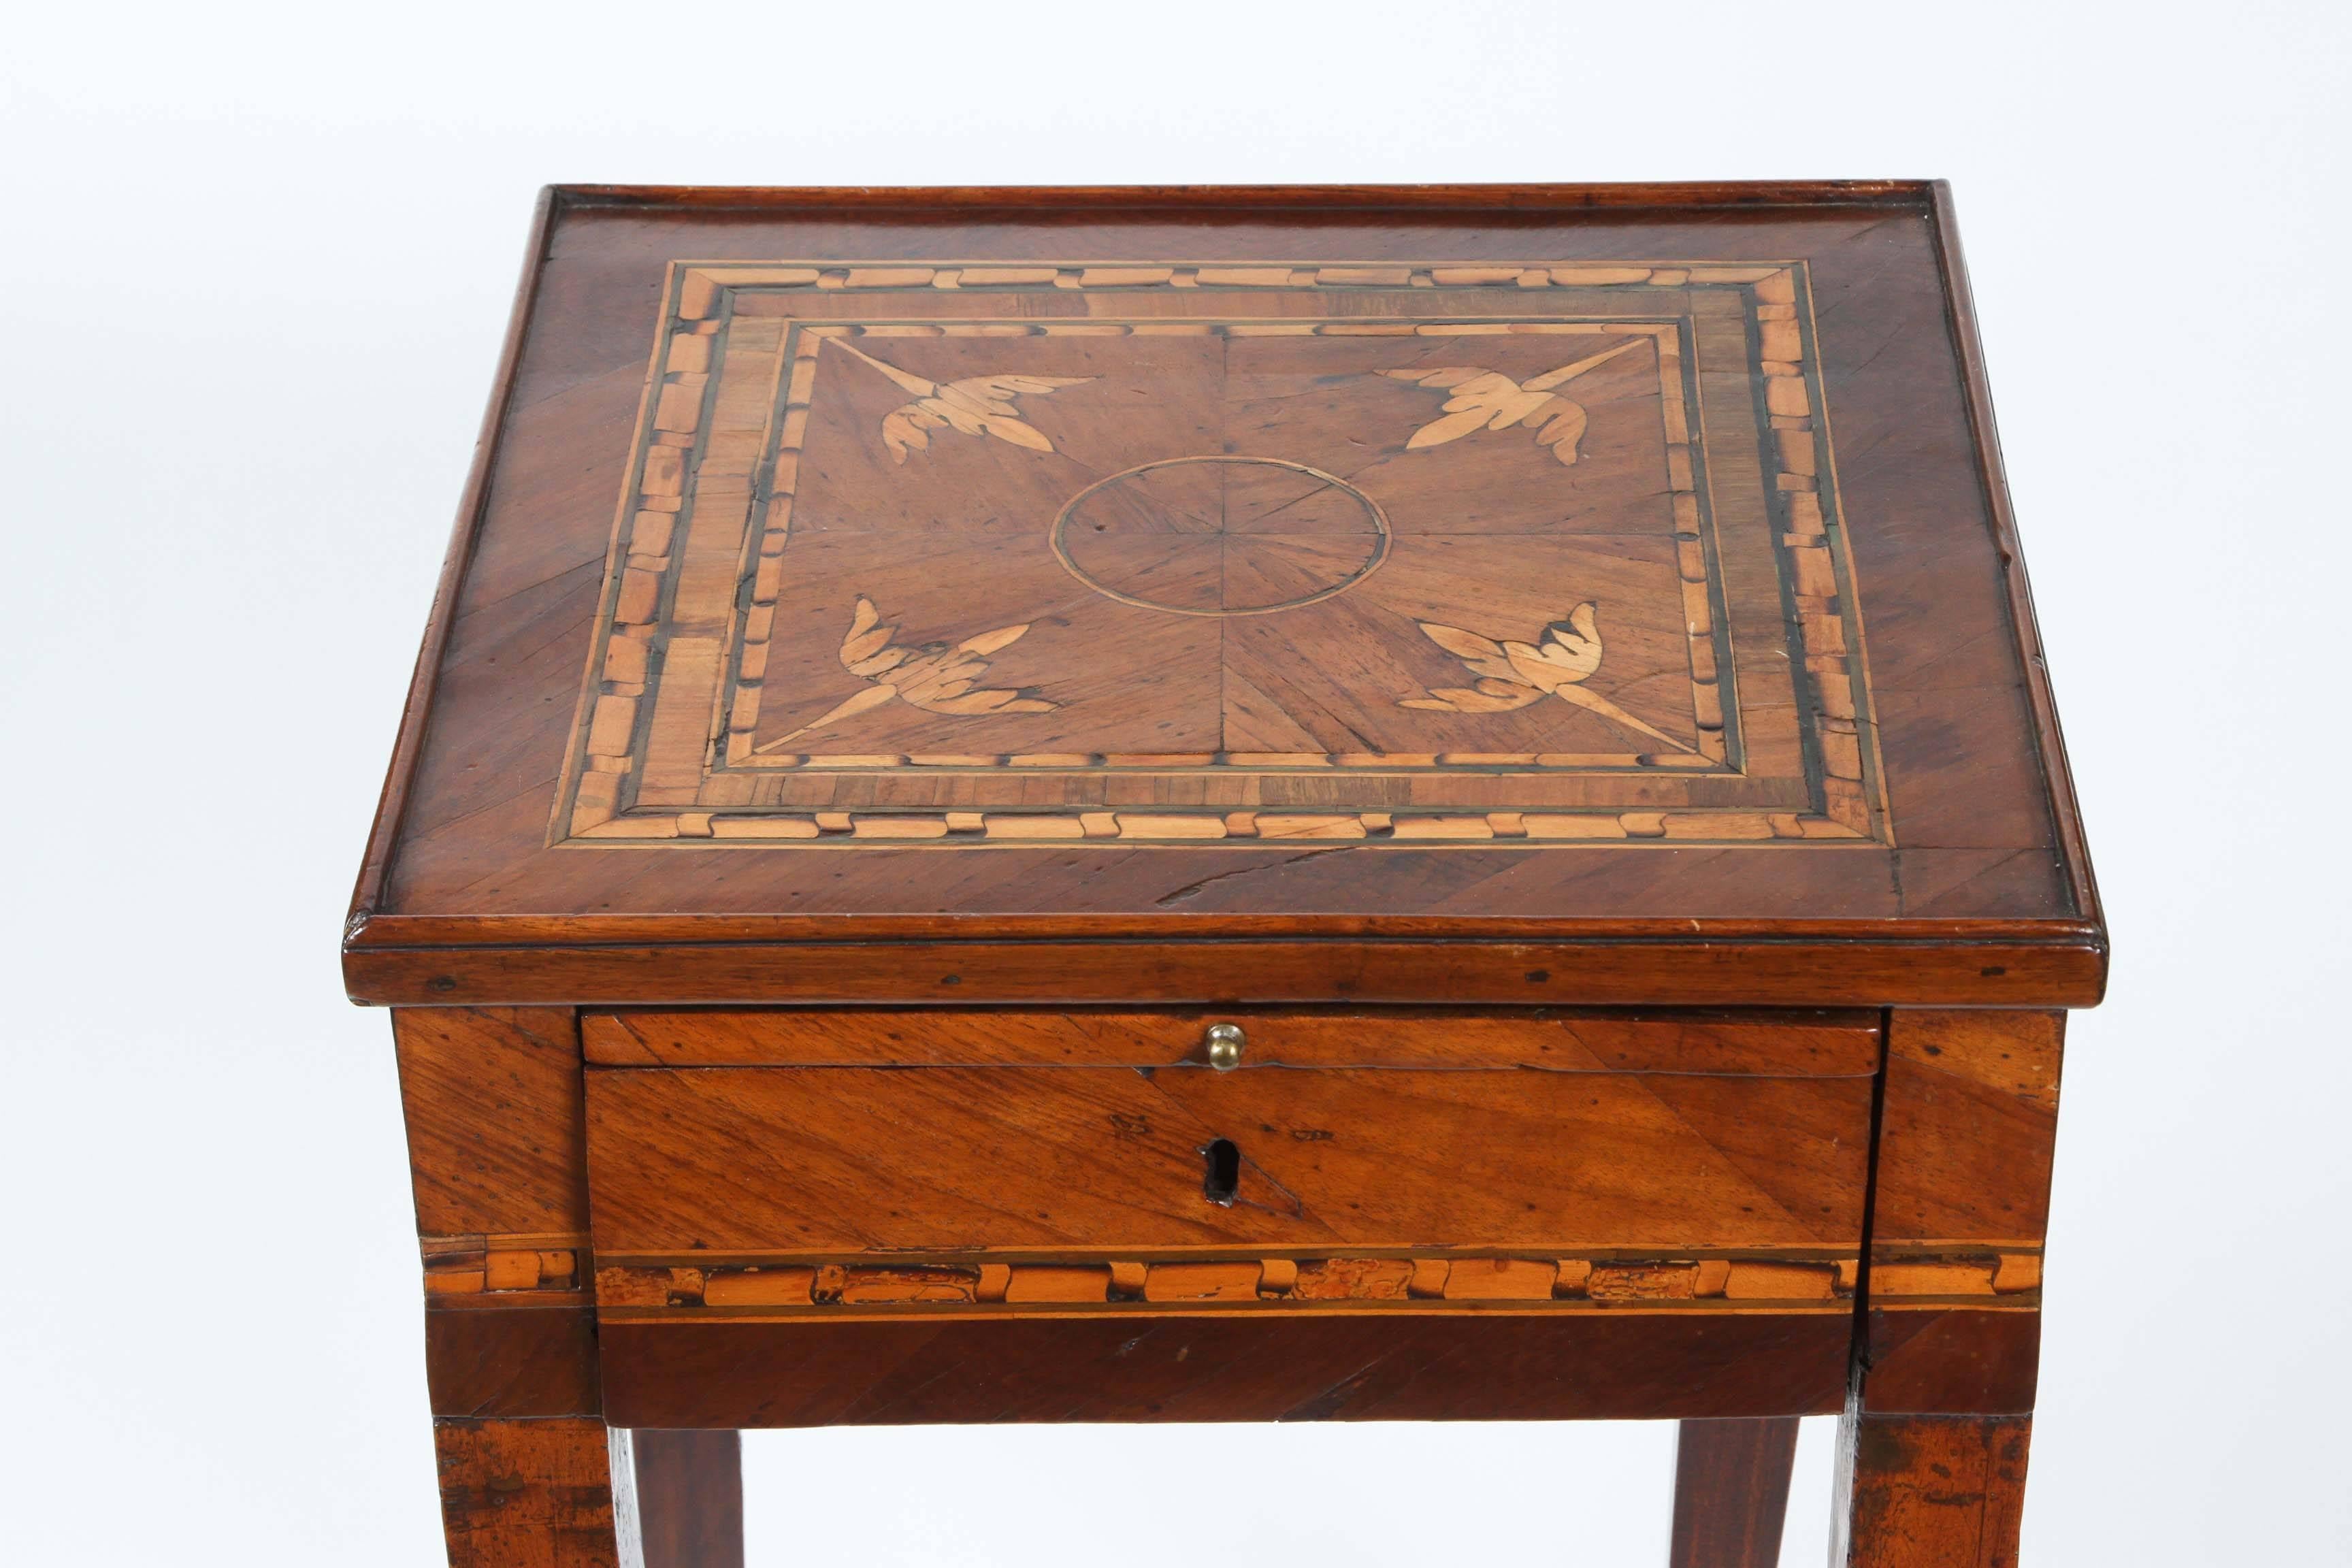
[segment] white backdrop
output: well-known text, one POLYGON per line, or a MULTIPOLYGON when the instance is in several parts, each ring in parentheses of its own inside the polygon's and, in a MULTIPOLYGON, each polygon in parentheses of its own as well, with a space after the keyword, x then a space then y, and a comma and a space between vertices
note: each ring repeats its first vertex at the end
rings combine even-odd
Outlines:
MULTIPOLYGON (((535 187, 549 180, 800 184, 1411 181, 1943 175, 1956 184, 2020 517, 2117 949, 2111 1001, 2071 1035, 2026 1563, 2162 1564, 2352 1561, 2347 1123, 2339 631, 2346 570, 2347 28, 2341 5, 1076 5, 189 6, 129 2, 16 14, 0 60, 5 607, 0 1181, 9 1257, 0 1270, 0 1558, 25 1563, 423 1564, 438 1552, 410 1217, 386 1020, 341 1001, 334 942, 498 345, 535 187)), ((1664 1562, 1669 1427, 876 1432, 756 1436, 748 1447, 753 1562, 1155 1568, 1225 1553, 1310 1560, 1475 1551, 1532 1562, 1664 1562)), ((1826 1434, 1809 1426, 1787 1560, 1817 1562, 1826 1515, 1826 1434)))

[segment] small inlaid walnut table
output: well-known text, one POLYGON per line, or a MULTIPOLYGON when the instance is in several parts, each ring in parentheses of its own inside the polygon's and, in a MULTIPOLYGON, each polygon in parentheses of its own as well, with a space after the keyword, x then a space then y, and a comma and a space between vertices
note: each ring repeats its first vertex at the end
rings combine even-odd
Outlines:
POLYGON ((2106 951, 2018 558, 1947 196, 1937 184, 822 192, 572 188, 549 193, 347 932, 349 988, 394 1013, 422 1241, 429 1381, 453 1563, 739 1563, 738 1428, 901 1422, 1679 1418, 1675 1563, 1771 1563, 1798 1416, 1843 1411, 1839 1561, 1875 1566, 2012 1563, 2026 1461, 2063 1009, 2098 1000, 2106 951))

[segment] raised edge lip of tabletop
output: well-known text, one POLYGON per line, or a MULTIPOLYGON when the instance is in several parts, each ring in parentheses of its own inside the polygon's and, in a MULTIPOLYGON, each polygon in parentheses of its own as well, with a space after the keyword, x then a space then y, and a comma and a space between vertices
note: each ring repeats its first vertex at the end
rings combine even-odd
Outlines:
POLYGON ((2106 942, 2104 922, 2091 918, 1932 918, 1625 917, 1587 920, 1520 917, 1319 913, 1011 912, 988 914, 860 913, 790 914, 756 912, 432 914, 361 910, 352 915, 342 944, 348 952, 380 949, 650 944, 1081 940, 1195 942, 1218 939, 1414 940, 1472 942, 1511 942, 1733 943, 1815 941, 1863 945, 1959 942, 2106 942))
POLYGON ((1605 182, 1504 182, 1362 184, 778 186, 553 183, 541 196, 558 210, 616 208, 726 211, 926 208, 944 213, 1001 208, 1201 211, 1223 207, 1269 211, 1577 212, 1610 209, 1928 206, 1942 180, 1928 178, 1815 179, 1605 182))

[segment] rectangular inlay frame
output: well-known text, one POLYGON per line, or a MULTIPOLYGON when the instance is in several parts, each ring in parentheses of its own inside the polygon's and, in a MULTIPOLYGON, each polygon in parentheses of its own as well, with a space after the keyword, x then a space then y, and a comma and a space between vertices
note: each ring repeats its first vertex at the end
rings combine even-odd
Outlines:
POLYGON ((1869 709, 1861 620, 1835 502, 1834 460, 1811 342, 1810 300, 1802 263, 1447 266, 1368 264, 761 264, 673 262, 627 485, 615 520, 604 603, 550 842, 996 847, 1107 840, 1244 844, 1265 838, 1326 838, 1453 845, 1891 842, 1869 709), (1662 396, 1704 756, 1341 757, 1243 753, 1184 759, 821 754, 766 760, 753 751, 769 617, 772 615, 819 337, 1116 332, 1257 333, 1652 332, 1688 397, 1662 396), (1739 704, 1716 695, 1737 678, 1719 587, 1692 322, 1642 308, 1663 289, 1731 289, 1744 300, 1764 464, 1772 473, 1773 558, 1782 583, 1810 803, 1796 811, 1645 796, 1635 809, 1415 810, 1139 809, 1106 800, 1098 809, 783 809, 759 802, 757 778, 788 770, 1029 775, 1045 769, 1160 778, 1179 772, 1331 777, 1405 771, 1508 776, 1565 768, 1584 773, 1739 775, 1739 704), (863 310, 854 318, 738 317, 743 297, 850 289, 878 305, 963 287, 995 292, 1213 289, 1224 298, 1290 290, 1414 289, 1472 308, 1400 319, 1372 316, 912 318, 907 310, 863 310), (1496 309, 1536 289, 1602 289, 1623 308, 1568 321, 1496 309), (740 541, 724 562, 706 547, 699 583, 676 546, 698 513, 741 516, 740 541), (680 625, 680 604, 701 607, 698 622, 680 625))

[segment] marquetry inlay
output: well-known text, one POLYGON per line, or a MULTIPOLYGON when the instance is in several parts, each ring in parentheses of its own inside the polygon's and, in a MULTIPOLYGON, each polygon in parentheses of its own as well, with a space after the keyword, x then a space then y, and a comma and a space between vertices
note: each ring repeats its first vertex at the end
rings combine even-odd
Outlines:
POLYGON ((424 1237, 421 1245, 426 1294, 442 1297, 548 1291, 568 1292, 587 1288, 591 1255, 589 1237, 576 1233, 424 1237))
POLYGON ((1363 581, 1386 560, 1391 540, 1387 521, 1374 500, 1344 479, 1310 467, 1273 458, 1211 455, 1159 459, 1095 482, 1066 502, 1055 520, 1051 541, 1057 559, 1079 582, 1124 605, 1171 614, 1214 616, 1275 614, 1320 603, 1363 581), (1215 572, 1185 570, 1194 560, 1217 563, 1215 572))
POLYGON ((1844 539, 1802 264, 1559 266, 673 263, 553 837, 558 841, 691 840, 769 846, 1018 847, 1106 839, 1202 845, 1283 837, 1397 843, 1891 842, 1872 735, 1860 606, 1844 539))
MULTIPOLYGON (((1851 1311, 1861 1273, 1853 1253, 1780 1250, 1688 1258, 1621 1252, 1591 1256, 1406 1255, 1190 1258, 1153 1260, 1084 1257, 984 1260, 796 1261, 759 1263, 735 1259, 600 1263, 594 1281, 601 1310, 623 1316, 721 1310, 832 1313, 846 1309, 1020 1309, 1289 1307, 1315 1310, 1412 1310, 1438 1304, 1615 1311, 1689 1310, 1851 1311)), ((1951 1253, 1877 1264, 1871 1278, 1871 1300, 1879 1307, 2038 1307, 2042 1259, 2039 1247, 2011 1243, 2008 1250, 1951 1253)))

